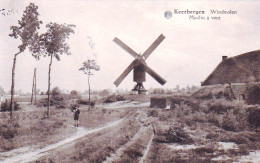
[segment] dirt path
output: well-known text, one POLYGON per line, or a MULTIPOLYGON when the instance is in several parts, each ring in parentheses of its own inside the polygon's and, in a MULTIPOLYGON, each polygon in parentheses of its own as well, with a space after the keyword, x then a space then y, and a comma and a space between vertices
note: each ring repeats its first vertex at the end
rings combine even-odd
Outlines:
MULTIPOLYGON (((149 122, 148 118, 147 120, 147 116, 144 112, 140 111, 137 111, 138 115, 135 119, 140 125, 140 128, 136 134, 125 144, 120 147, 113 153, 108 157, 106 159, 103 163, 122 162, 123 162, 122 159, 125 161, 123 157, 125 156, 125 152, 137 143, 138 144, 137 142, 140 141, 143 135, 147 134, 148 130, 152 128, 150 123, 149 122)), ((151 144, 154 137, 154 133, 153 133, 150 138, 148 143, 147 144, 144 149, 142 149, 143 156, 140 158, 138 162, 142 162, 145 160, 150 149, 151 144)))
POLYGON ((147 156, 149 152, 150 148, 151 147, 154 136, 154 132, 153 135, 152 135, 150 140, 146 148, 142 157, 140 161, 140 163, 143 163, 147 156))
POLYGON ((120 159, 120 157, 125 149, 126 149, 140 137, 142 132, 143 132, 144 128, 145 127, 141 127, 138 131, 127 143, 123 145, 118 149, 117 149, 115 153, 111 154, 111 156, 106 158, 106 160, 102 163, 108 163, 115 162, 115 161, 120 159))
POLYGON ((98 105, 101 106, 107 109, 112 109, 127 108, 131 108, 129 107, 134 108, 144 107, 148 107, 150 106, 150 102, 144 103, 140 103, 136 101, 118 101, 120 102, 116 102, 103 105, 98 105))
POLYGON ((105 125, 101 127, 93 129, 86 129, 82 127, 79 127, 77 132, 75 134, 68 138, 64 140, 54 144, 52 144, 40 149, 36 149, 33 147, 26 147, 18 149, 13 150, 8 152, 1 153, 0 156, 0 163, 12 162, 13 163, 17 162, 22 163, 34 161, 41 157, 46 155, 49 154, 49 151, 62 146, 71 144, 72 143, 76 140, 85 136, 89 134, 103 130, 114 126, 118 124, 123 121, 124 118, 123 118, 116 121, 108 123, 105 125))

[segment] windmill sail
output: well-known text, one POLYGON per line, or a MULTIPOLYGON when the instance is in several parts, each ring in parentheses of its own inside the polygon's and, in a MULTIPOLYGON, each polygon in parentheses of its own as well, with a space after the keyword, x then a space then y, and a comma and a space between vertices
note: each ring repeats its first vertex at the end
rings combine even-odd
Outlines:
POLYGON ((165 38, 165 36, 161 34, 151 45, 143 54, 144 55, 142 55, 145 60, 149 57, 149 56, 158 46, 165 38))
POLYGON ((119 39, 116 37, 115 37, 113 41, 116 43, 122 48, 130 54, 135 58, 138 58, 140 56, 138 54, 125 44, 119 39))
POLYGON ((146 72, 151 76, 158 82, 162 85, 164 85, 166 82, 166 80, 164 79, 158 74, 148 66, 142 63, 145 67, 146 72))
POLYGON ((116 80, 114 83, 116 86, 117 87, 124 79, 130 72, 134 67, 135 63, 136 60, 134 60, 125 70, 116 80))

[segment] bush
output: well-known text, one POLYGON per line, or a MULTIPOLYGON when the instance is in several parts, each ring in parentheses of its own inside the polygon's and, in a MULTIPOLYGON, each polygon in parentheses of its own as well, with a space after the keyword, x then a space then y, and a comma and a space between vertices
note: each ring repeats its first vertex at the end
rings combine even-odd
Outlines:
POLYGON ((181 117, 186 116, 191 114, 192 110, 192 108, 185 104, 179 106, 178 104, 175 104, 175 108, 174 108, 173 112, 177 117, 181 117))
POLYGON ((223 129, 227 130, 228 131, 238 131, 239 129, 239 122, 236 118, 236 117, 233 112, 233 109, 232 111, 228 111, 228 113, 226 113, 223 117, 223 121, 221 125, 223 129))
MULTIPOLYGON (((50 106, 54 106, 54 105, 58 108, 64 108, 66 107, 64 99, 62 94, 59 88, 57 87, 56 87, 52 89, 50 97, 50 106)), ((42 106, 47 107, 48 105, 48 98, 44 98, 46 99, 42 99, 38 101, 37 106, 41 106, 40 107, 42 106)))
POLYGON ((201 102, 199 100, 192 98, 184 96, 175 96, 177 97, 173 97, 171 100, 171 104, 170 109, 174 109, 177 106, 182 106, 180 105, 186 104, 188 106, 192 108, 192 111, 196 111, 200 110, 200 104, 201 102))
POLYGON ((174 109, 176 105, 177 107, 177 105, 180 106, 181 104, 183 100, 184 102, 184 97, 178 96, 174 97, 172 97, 171 100, 171 104, 170 109, 174 109))
MULTIPOLYGON (((44 98, 37 101, 37 106, 40 107, 47 107, 48 102, 48 98, 44 98)), ((51 103, 50 101, 50 106, 52 106, 51 103)))
POLYGON ((119 101, 125 101, 126 99, 124 96, 120 95, 114 95, 116 94, 110 96, 103 102, 108 103, 119 101))
POLYGON ((74 90, 70 92, 70 94, 65 93, 61 93, 61 95, 63 98, 63 100, 68 101, 68 100, 79 99, 81 98, 81 95, 76 91, 74 90))
POLYGON ((207 114, 207 122, 214 124, 216 126, 220 127, 220 126, 222 123, 222 116, 215 113, 210 112, 210 113, 207 114))
MULTIPOLYGON (((66 106, 65 101, 64 100, 60 101, 56 101, 52 98, 50 98, 50 106, 56 106, 56 108, 65 108, 66 106)), ((48 98, 43 98, 45 99, 42 99, 37 102, 37 106, 40 107, 47 107, 48 105, 48 98)))
MULTIPOLYGON (((89 105, 89 101, 85 99, 80 99, 76 102, 79 104, 84 105, 89 105)), ((95 106, 95 102, 94 101, 90 101, 90 106, 93 107, 95 106)))
POLYGON ((209 110, 210 111, 220 114, 226 113, 230 110, 234 108, 235 108, 236 104, 233 103, 235 102, 224 100, 226 99, 215 99, 213 100, 209 100, 207 103, 209 110))
POLYGON ((248 112, 249 112, 248 116, 247 120, 248 118, 248 123, 253 127, 260 127, 260 107, 258 106, 254 107, 248 108, 248 112))
POLYGON ((155 138, 155 141, 161 143, 174 143, 185 144, 189 144, 194 142, 190 136, 184 131, 182 127, 174 126, 170 126, 170 128, 162 133, 157 134, 160 136, 157 138, 155 138))
POLYGON ((18 132, 18 128, 21 126, 17 123, 19 122, 9 120, 4 123, 0 125, 0 136, 1 136, 6 139, 10 139, 15 137, 16 134, 17 136, 18 132))
MULTIPOLYGON (((10 101, 6 100, 1 104, 1 106, 0 111, 5 112, 6 111, 10 111, 11 110, 10 101)), ((14 102, 14 110, 20 110, 21 108, 19 104, 15 101, 14 102)))
POLYGON ((248 96, 246 101, 247 101, 248 104, 260 104, 260 85, 250 85, 252 86, 248 86, 247 91, 247 96, 248 96))
POLYGON ((158 117, 158 112, 155 110, 149 110, 147 114, 148 117, 152 116, 153 117, 158 117))
POLYGON ((59 107, 62 107, 64 103, 64 99, 59 88, 57 87, 53 88, 53 89, 51 93, 51 101, 52 105, 55 105, 59 107))

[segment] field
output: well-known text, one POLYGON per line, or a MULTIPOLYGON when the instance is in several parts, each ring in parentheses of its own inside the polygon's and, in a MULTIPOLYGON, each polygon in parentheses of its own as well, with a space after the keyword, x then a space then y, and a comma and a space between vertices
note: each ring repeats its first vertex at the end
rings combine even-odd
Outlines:
MULTIPOLYGON (((110 103, 102 103, 101 99, 96 106, 90 109, 85 105, 80 105, 80 123, 79 127, 74 127, 73 114, 69 108, 58 109, 52 106, 50 119, 45 117, 46 108, 33 105, 26 103, 21 103, 22 109, 14 113, 14 118, 10 122, 8 113, 0 113, 0 131, 1 135, 0 154, 0 162, 33 162, 38 163, 69 162, 149 162, 192 162, 197 163, 206 162, 259 162, 260 144, 260 139, 259 126, 250 126, 248 120, 249 113, 245 110, 256 106, 247 106, 238 102, 221 100, 199 102, 188 99, 184 99, 184 104, 171 104, 171 109, 149 108, 149 104, 150 96, 127 95, 126 101, 122 101, 110 103), (214 111, 213 107, 217 107, 221 112, 214 111)), ((174 97, 167 97, 173 101, 174 97)), ((174 102, 178 103, 178 97, 174 102)))

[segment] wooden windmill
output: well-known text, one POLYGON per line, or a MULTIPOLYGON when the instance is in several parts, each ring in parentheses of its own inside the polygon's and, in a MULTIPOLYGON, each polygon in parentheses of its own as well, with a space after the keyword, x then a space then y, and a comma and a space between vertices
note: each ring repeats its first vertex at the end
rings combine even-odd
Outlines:
POLYGON ((145 52, 141 55, 138 54, 116 37, 113 41, 135 58, 133 62, 128 66, 122 74, 118 77, 114 83, 117 87, 131 71, 133 68, 133 81, 137 83, 134 88, 133 91, 138 91, 138 94, 142 94, 141 93, 146 91, 142 83, 146 81, 146 72, 151 76, 158 82, 162 85, 166 84, 166 80, 165 80, 148 66, 147 65, 145 61, 150 55, 165 38, 166 37, 161 34, 151 45, 145 52))

